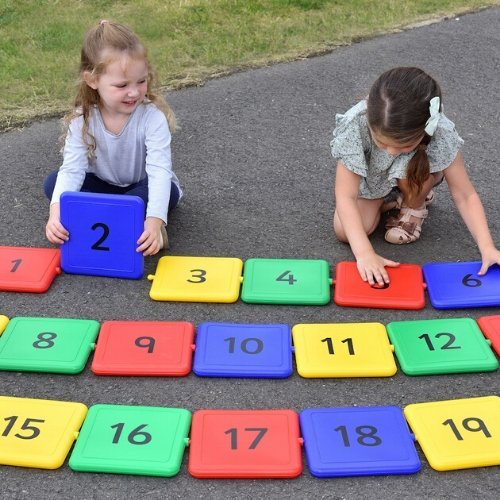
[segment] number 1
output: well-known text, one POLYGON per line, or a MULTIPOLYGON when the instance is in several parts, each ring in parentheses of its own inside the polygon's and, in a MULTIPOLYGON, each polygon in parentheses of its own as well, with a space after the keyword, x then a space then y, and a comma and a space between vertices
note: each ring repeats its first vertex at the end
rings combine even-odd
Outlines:
MULTIPOLYGON (((349 355, 355 355, 354 347, 352 338, 348 338, 341 340, 341 343, 347 344, 348 348, 348 351, 349 355)), ((328 351, 330 355, 334 355, 335 353, 332 338, 328 337, 323 339, 322 338, 321 342, 325 342, 327 345, 328 351)))
POLYGON ((22 259, 16 259, 10 262, 14 264, 14 265, 11 269, 11 271, 9 272, 15 273, 22 261, 22 259))

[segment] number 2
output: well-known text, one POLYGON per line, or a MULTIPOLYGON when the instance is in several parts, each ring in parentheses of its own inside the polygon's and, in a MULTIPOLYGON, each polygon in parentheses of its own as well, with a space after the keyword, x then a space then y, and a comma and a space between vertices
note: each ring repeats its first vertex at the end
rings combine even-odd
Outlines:
POLYGON ((107 238, 108 237, 110 232, 109 227, 105 224, 100 222, 96 222, 91 228, 93 230, 100 228, 104 231, 103 232, 101 236, 91 247, 91 249, 95 250, 108 251, 111 249, 110 248, 106 246, 100 246, 107 238))

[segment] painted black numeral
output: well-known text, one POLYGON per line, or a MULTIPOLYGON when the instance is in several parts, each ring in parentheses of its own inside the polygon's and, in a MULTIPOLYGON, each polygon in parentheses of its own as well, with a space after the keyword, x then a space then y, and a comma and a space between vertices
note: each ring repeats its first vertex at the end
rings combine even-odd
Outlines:
POLYGON ((155 340, 153 337, 143 336, 144 337, 140 337, 136 338, 135 343, 136 346, 142 348, 146 348, 148 353, 153 353, 155 344, 155 340))
POLYGON ((193 269, 189 271, 192 273, 192 278, 194 279, 188 279, 187 281, 191 283, 202 283, 206 281, 206 274, 207 274, 206 270, 200 269, 193 269))
POLYGON ((103 231, 101 236, 91 247, 91 249, 95 250, 108 251, 111 249, 110 248, 106 246, 101 246, 107 238, 108 237, 110 232, 109 227, 105 224, 100 222, 96 222, 90 229, 95 230, 99 228, 103 231))
MULTIPOLYGON (((442 350, 457 349, 461 349, 461 346, 453 345, 456 340, 455 335, 446 332, 442 332, 434 335, 435 338, 438 339, 441 337, 447 337, 449 340, 438 349, 442 350)), ((423 334, 417 338, 424 340, 427 346, 430 351, 435 351, 435 347, 429 335, 427 334, 423 334)))
POLYGON ((293 284, 298 281, 294 277, 290 270, 284 271, 281 275, 276 278, 276 281, 285 282, 286 282, 290 285, 294 285, 293 284))
POLYGON ((14 264, 10 272, 15 273, 22 262, 22 259, 14 259, 16 260, 12 260, 11 263, 14 264))
MULTIPOLYGON (((128 443, 135 445, 144 445, 150 443, 152 439, 151 433, 141 430, 148 426, 146 424, 141 424, 130 432, 127 437, 128 443)), ((120 440, 121 436, 125 423, 118 423, 111 426, 112 429, 116 429, 116 431, 112 441, 113 444, 118 444, 120 440)))
MULTIPOLYGON (((34 439, 40 434, 41 430, 37 427, 30 424, 34 422, 39 423, 44 423, 46 420, 30 418, 26 418, 20 429, 29 432, 30 434, 24 435, 17 433, 13 435, 18 438, 27 440, 34 439)), ((8 423, 1 435, 3 437, 8 436, 14 425, 19 417, 17 416, 10 416, 3 419, 8 422, 8 423)))
MULTIPOLYGON (((248 449, 252 450, 255 449, 266 433, 269 428, 245 428, 244 431, 249 432, 257 432, 255 439, 251 443, 248 449)), ((231 428, 224 432, 230 435, 231 450, 235 450, 238 449, 238 428, 231 428)))
MULTIPOLYGON (((482 432, 486 438, 491 438, 492 436, 487 427, 482 419, 473 417, 465 418, 462 422, 462 426, 466 431, 473 432, 482 432), (478 425, 473 427, 469 424, 473 423, 478 425)), ((444 425, 449 425, 455 436, 456 439, 462 441, 464 438, 459 431, 457 426, 453 420, 454 419, 448 419, 441 423, 444 425)))
MULTIPOLYGON (((381 445, 382 441, 380 437, 376 435, 377 431, 376 427, 368 425, 364 425, 355 427, 355 431, 358 436, 357 441, 360 445, 365 446, 376 446, 381 445)), ((345 447, 350 447, 351 445, 348 432, 346 426, 342 425, 333 430, 337 432, 340 432, 342 437, 343 443, 345 447)))
POLYGON ((470 287, 477 287, 482 285, 482 281, 477 278, 471 278, 472 274, 466 274, 462 280, 462 284, 465 286, 470 287))
POLYGON ((57 334, 52 332, 45 332, 37 334, 37 338, 38 340, 33 343, 33 347, 40 349, 47 349, 53 347, 55 344, 53 340, 53 339, 57 338, 57 334))
MULTIPOLYGON (((258 338, 246 338, 241 341, 240 346, 241 351, 247 354, 259 354, 263 349, 264 345, 262 340, 258 338)), ((236 337, 230 337, 223 340, 229 343, 229 353, 232 354, 235 352, 235 345, 236 337)))
MULTIPOLYGON (((347 344, 348 350, 349 355, 355 355, 354 347, 352 338, 347 338, 342 340, 341 339, 341 343, 347 344)), ((322 339, 321 342, 325 342, 327 345, 328 351, 330 355, 334 355, 335 353, 333 342, 333 339, 329 337, 322 339)))

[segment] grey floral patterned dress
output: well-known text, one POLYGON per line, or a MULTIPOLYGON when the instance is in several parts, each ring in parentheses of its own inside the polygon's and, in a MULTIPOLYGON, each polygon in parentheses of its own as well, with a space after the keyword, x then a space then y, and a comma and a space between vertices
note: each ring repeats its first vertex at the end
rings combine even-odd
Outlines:
MULTIPOLYGON (((346 168, 360 176, 359 196, 368 199, 375 199, 385 197, 397 183, 397 179, 405 179, 408 162, 414 156, 414 151, 393 156, 378 148, 371 138, 368 127, 366 113, 366 99, 351 107, 344 115, 336 114, 336 127, 333 132, 333 138, 330 144, 332 155, 336 161, 341 160, 346 168)), ((427 148, 427 152, 431 173, 442 171, 448 167, 454 160, 463 142, 462 138, 458 134, 453 123, 441 113, 437 128, 427 148)))

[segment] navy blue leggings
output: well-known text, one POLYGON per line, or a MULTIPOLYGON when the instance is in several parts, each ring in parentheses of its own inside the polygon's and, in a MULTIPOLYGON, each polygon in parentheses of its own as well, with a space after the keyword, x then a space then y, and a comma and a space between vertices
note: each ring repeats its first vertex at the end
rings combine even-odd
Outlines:
MULTIPOLYGON (((121 187, 110 184, 102 180, 92 173, 87 173, 83 184, 80 191, 87 192, 113 194, 122 194, 138 196, 144 201, 145 206, 147 206, 148 200, 148 177, 138 182, 125 187, 121 187)), ((46 178, 44 182, 44 190, 45 194, 50 200, 55 187, 58 171, 52 171, 46 178)), ((179 188, 172 181, 171 186, 171 193, 169 203, 169 212, 177 206, 180 196, 179 188)))

